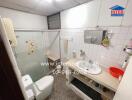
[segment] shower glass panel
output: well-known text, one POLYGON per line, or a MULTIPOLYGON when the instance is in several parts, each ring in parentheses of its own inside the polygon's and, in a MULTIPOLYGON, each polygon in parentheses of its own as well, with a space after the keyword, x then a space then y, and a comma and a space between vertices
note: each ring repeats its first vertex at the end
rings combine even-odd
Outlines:
POLYGON ((20 70, 22 74, 23 75, 28 74, 32 77, 33 81, 37 81, 38 80, 49 72, 49 67, 50 66, 46 65, 47 61, 47 59, 45 55, 45 53, 44 55, 46 49, 45 48, 44 38, 45 38, 42 32, 16 32, 17 39, 18 43, 17 47, 14 50, 15 56, 20 70))

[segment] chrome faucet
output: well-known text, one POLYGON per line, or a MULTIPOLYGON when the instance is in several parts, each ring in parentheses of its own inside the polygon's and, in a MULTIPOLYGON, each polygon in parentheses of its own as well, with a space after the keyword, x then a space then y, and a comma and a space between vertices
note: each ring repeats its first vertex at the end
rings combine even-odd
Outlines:
POLYGON ((80 59, 81 57, 84 61, 86 56, 85 52, 86 51, 80 50, 80 59))

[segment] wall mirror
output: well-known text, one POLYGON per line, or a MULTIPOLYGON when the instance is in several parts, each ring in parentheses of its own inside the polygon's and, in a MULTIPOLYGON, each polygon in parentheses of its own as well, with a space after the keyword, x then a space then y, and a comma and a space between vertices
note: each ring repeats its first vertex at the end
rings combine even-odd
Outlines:
POLYGON ((84 33, 84 43, 91 44, 102 45, 106 47, 109 46, 109 41, 108 34, 107 30, 85 30, 84 33))

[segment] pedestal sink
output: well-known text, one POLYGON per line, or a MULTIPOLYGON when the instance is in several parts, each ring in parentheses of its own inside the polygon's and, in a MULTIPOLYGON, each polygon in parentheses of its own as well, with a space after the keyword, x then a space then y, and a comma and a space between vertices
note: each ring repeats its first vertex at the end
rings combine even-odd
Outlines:
POLYGON ((96 63, 90 60, 89 61, 85 60, 80 60, 76 62, 75 65, 81 70, 86 73, 93 74, 97 74, 101 73, 101 69, 99 65, 96 63))

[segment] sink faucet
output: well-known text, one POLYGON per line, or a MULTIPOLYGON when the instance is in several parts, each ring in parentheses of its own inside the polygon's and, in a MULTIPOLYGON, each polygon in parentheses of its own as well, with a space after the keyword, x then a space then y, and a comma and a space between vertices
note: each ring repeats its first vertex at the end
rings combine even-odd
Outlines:
POLYGON ((85 52, 86 51, 80 50, 80 59, 81 57, 84 61, 86 56, 85 52))

